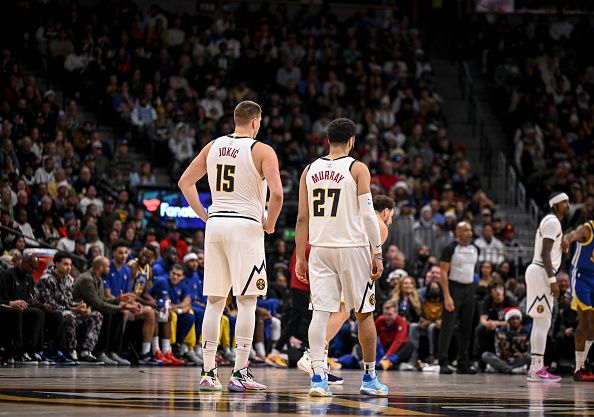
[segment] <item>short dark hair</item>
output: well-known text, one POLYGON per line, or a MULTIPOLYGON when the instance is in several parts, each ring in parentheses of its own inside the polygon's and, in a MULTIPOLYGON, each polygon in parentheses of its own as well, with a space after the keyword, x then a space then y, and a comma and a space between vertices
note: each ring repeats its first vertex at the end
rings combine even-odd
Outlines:
POLYGON ((59 263, 64 259, 71 259, 72 261, 72 256, 69 252, 63 251, 57 251, 54 255, 53 260, 54 264, 59 263))
POLYGON ((181 270, 183 272, 184 270, 184 268, 181 264, 177 263, 176 263, 171 266, 171 270, 176 269, 181 270))
POLYGON ((355 123, 351 120, 346 118, 339 118, 330 122, 327 128, 327 136, 330 143, 345 143, 351 138, 355 136, 356 132, 356 127, 355 123))
POLYGON ((489 291, 490 291, 499 287, 505 288, 505 284, 501 277, 497 277, 493 279, 489 285, 489 291))
POLYGON ((129 248, 129 243, 125 240, 121 239, 117 239, 111 246, 111 248, 112 252, 116 250, 121 247, 124 247, 129 248))
POLYGON ((234 120, 236 125, 244 125, 250 123, 252 119, 258 117, 262 111, 260 105, 259 105, 253 101, 246 100, 241 102, 235 107, 234 112, 234 120))
POLYGON ((380 212, 384 210, 385 209, 390 209, 388 210, 394 209, 395 205, 395 201, 391 198, 385 195, 376 195, 373 199, 373 205, 375 210, 380 212))

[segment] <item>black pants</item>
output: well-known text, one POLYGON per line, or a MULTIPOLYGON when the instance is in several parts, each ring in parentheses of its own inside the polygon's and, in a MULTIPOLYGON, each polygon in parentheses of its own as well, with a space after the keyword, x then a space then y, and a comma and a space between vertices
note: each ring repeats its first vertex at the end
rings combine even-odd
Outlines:
POLYGON ((468 363, 468 353, 472 329, 472 323, 476 304, 475 297, 475 291, 476 287, 474 283, 468 284, 461 284, 454 281, 449 281, 449 287, 451 296, 454 302, 454 309, 451 313, 443 309, 442 320, 442 325, 439 337, 439 358, 440 364, 446 364, 448 361, 448 355, 452 335, 456 322, 458 325, 458 362, 464 366, 468 363))
POLYGON ((65 336, 64 322, 63 315, 57 311, 52 311, 48 312, 45 312, 45 328, 47 345, 48 349, 51 354, 56 354, 58 350, 64 352, 68 352, 65 336))
POLYGON ((479 324, 475 329, 474 338, 473 352, 472 357, 473 360, 478 360, 482 358, 482 354, 486 352, 490 352, 494 353, 495 347, 494 348, 495 340, 495 330, 489 329, 479 324))
POLYGON ((100 309, 98 310, 103 316, 103 321, 97 344, 95 350, 99 353, 108 352, 121 353, 123 337, 124 323, 124 314, 120 311, 109 309, 100 309))
POLYGON ((43 311, 34 307, 30 307, 22 311, 14 308, 0 307, 0 320, 5 331, 2 337, 3 341, 6 345, 6 348, 14 354, 19 355, 25 352, 30 353, 41 351, 43 346, 44 329, 45 317, 43 311))
POLYGON ((290 290, 290 296, 288 314, 286 314, 287 319, 286 323, 283 323, 281 336, 275 346, 276 349, 281 350, 283 346, 289 342, 291 336, 293 336, 305 343, 307 343, 308 337, 308 330, 311 319, 312 313, 309 309, 309 300, 310 294, 311 293, 292 288, 290 290))

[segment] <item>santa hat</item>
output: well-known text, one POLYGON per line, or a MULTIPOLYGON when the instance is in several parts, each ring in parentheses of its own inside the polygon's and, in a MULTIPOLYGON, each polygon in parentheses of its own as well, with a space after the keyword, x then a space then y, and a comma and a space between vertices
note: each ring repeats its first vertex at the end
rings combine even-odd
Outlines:
POLYGON ((505 321, 509 321, 510 318, 516 317, 521 320, 522 320, 522 314, 520 310, 520 309, 513 307, 511 308, 506 308, 505 311, 505 321))

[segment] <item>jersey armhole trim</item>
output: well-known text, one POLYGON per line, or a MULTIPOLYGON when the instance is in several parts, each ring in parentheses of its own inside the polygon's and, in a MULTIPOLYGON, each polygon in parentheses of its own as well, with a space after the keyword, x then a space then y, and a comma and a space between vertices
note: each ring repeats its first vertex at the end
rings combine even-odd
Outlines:
POLYGON ((253 150, 254 146, 258 143, 255 139, 254 141, 250 147, 250 150, 253 150))
POLYGON ((352 168, 353 166, 357 161, 358 160, 354 159, 353 160, 349 166, 349 172, 352 172, 352 168))

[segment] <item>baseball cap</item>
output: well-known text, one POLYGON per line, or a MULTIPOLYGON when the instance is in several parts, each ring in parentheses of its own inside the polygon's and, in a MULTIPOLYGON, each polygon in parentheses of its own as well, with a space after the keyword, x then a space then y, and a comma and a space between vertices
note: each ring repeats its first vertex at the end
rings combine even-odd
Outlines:
POLYGON ((190 252, 184 256, 183 261, 184 263, 188 262, 192 260, 198 260, 198 257, 196 253, 190 252))

